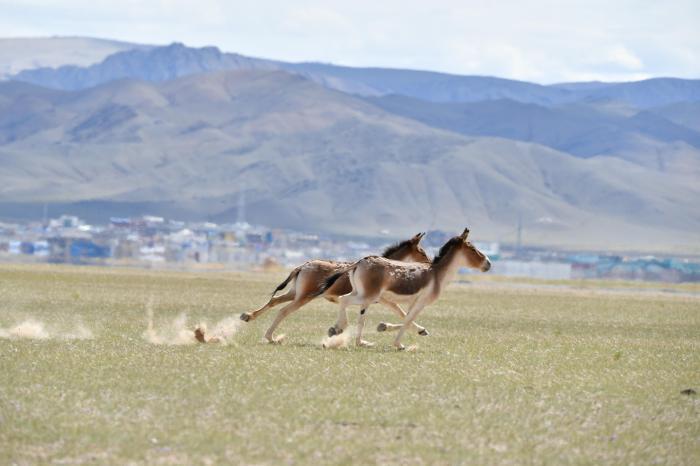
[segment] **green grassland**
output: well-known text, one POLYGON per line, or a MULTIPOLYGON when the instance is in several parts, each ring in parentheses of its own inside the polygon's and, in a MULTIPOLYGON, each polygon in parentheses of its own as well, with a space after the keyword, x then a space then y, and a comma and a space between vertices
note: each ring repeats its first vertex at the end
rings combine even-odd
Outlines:
MULTIPOLYGON (((335 318, 335 306, 319 300, 290 317, 279 330, 289 336, 282 345, 266 345, 260 338, 276 311, 241 327, 226 344, 157 345, 144 338, 150 308, 154 327, 158 331, 184 313, 191 328, 199 322, 213 323, 259 306, 287 273, 263 274, 163 272, 31 265, 0 265, 0 423, 0 464, 78 463, 121 464, 367 464, 698 464, 700 460, 700 397, 679 393, 691 387, 700 392, 700 300, 694 288, 661 286, 668 291, 633 290, 634 283, 612 291, 595 286, 557 286, 475 279, 453 285, 418 320, 432 332, 429 338, 408 334, 405 343, 417 345, 415 352, 394 352, 389 334, 367 333, 366 338, 378 344, 373 348, 322 349, 320 342, 335 318), (44 323, 43 338, 18 338, 8 329, 27 320, 44 323), (81 338, 69 338, 77 327, 86 329, 81 338)), ((369 309, 369 328, 394 316, 377 305, 369 309)))

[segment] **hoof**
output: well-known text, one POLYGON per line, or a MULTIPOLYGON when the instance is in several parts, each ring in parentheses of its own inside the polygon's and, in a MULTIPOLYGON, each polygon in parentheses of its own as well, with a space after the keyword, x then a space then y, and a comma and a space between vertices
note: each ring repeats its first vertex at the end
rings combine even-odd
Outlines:
POLYGON ((418 335, 423 336, 428 336, 429 334, 429 333, 426 329, 422 329, 422 330, 418 332, 418 335))
POLYGON ((402 344, 396 347, 397 351, 405 351, 406 349, 406 347, 402 344))
POLYGON ((380 323, 379 323, 376 330, 378 331, 376 332, 383 332, 387 330, 387 324, 383 322, 382 322, 380 323))
POLYGON ((194 334, 196 340, 200 343, 205 343, 207 342, 205 336, 204 331, 200 328, 199 327, 195 329, 194 334))
POLYGON ((281 345, 284 340, 286 336, 287 335, 283 334, 282 335, 270 337, 266 337, 266 339, 269 344, 276 345, 281 345))
POLYGON ((361 340, 355 343, 359 347, 371 347, 375 346, 375 344, 371 342, 363 340, 361 340))
POLYGON ((338 329, 334 326, 328 329, 328 336, 331 337, 336 336, 334 335, 339 335, 343 333, 343 331, 342 329, 338 329))
POLYGON ((251 318, 251 315, 247 313, 243 313, 240 315, 240 319, 245 322, 249 322, 251 318))

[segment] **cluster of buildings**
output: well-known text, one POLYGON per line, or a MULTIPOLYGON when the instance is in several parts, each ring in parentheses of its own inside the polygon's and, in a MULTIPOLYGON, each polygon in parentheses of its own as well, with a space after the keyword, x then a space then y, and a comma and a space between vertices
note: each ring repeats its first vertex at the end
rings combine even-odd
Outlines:
MULTIPOLYGON (((0 223, 0 261, 24 261, 83 264, 156 266, 194 266, 238 269, 292 267, 312 258, 351 260, 379 252, 389 241, 372 244, 360 241, 341 240, 285 230, 254 226, 242 221, 230 224, 218 224, 207 222, 184 222, 153 216, 143 216, 132 218, 111 218, 107 225, 91 225, 74 216, 65 215, 43 222, 20 224, 0 223)), ((665 281, 669 282, 700 281, 700 262, 674 258, 638 257, 584 253, 570 253, 518 247, 502 247, 497 243, 485 243, 476 245, 492 259, 494 274, 549 279, 620 279, 665 281)), ((428 233, 423 243, 429 253, 435 253, 449 236, 446 232, 434 231, 428 233)))
POLYGON ((311 258, 323 257, 347 260, 376 252, 366 242, 336 241, 302 233, 250 225, 244 222, 229 224, 218 224, 207 222, 182 222, 154 216, 144 216, 132 218, 110 218, 109 224, 100 226, 87 224, 78 217, 65 215, 42 223, 14 224, 0 223, 0 260, 18 260, 62 263, 115 265, 200 264, 217 264, 232 268, 249 268, 253 266, 292 266, 311 258))
POLYGON ((526 249, 514 252, 494 264, 491 272, 502 275, 556 280, 583 279, 607 279, 675 282, 700 282, 700 262, 691 260, 667 257, 663 258, 652 256, 626 256, 606 254, 554 252, 545 252, 526 249))
POLYGON ((572 278, 600 278, 659 281, 670 282, 700 281, 700 263, 686 259, 670 258, 660 258, 652 256, 635 257, 627 258, 615 255, 599 255, 578 254, 569 256, 572 269, 572 278))

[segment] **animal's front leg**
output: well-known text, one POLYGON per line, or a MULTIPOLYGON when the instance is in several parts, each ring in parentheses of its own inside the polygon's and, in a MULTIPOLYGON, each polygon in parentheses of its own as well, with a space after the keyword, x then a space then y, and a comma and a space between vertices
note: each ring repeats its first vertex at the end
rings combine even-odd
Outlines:
POLYGON ((393 344, 397 349, 402 350, 406 348, 401 343, 401 339, 406 331, 411 325, 417 316, 424 307, 424 304, 417 301, 411 307, 403 324, 399 330, 393 344))
MULTIPOLYGON (((397 304, 391 301, 381 298, 380 302, 387 307, 396 313, 402 320, 406 318, 406 312, 397 304)), ((401 328, 403 324, 396 324, 385 322, 380 322, 377 327, 377 332, 392 331, 397 331, 401 328)), ((415 322, 413 322, 412 325, 421 336, 426 336, 430 333, 423 327, 415 322)))

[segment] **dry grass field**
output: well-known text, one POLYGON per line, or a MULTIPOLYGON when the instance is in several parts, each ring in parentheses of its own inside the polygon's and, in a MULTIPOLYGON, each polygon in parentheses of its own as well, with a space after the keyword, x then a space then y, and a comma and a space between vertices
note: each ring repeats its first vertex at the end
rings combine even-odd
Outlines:
MULTIPOLYGON (((409 334, 404 343, 418 345, 413 352, 395 352, 389 335, 369 332, 366 337, 378 344, 373 348, 323 349, 320 344, 328 326, 335 321, 335 306, 317 300, 284 322, 280 331, 289 335, 282 345, 267 345, 260 340, 275 311, 250 324, 239 322, 238 315, 263 303, 284 274, 191 273, 27 265, 0 265, 0 464, 282 464, 699 464, 700 456, 700 396, 680 394, 690 387, 700 392, 700 289, 696 286, 638 286, 634 284, 509 282, 484 276, 453 284, 439 301, 421 315, 419 321, 431 331, 429 338, 409 334), (201 322, 226 337, 226 344, 195 344, 188 332, 201 322)), ((369 309, 369 328, 394 317, 377 305, 369 309)))

